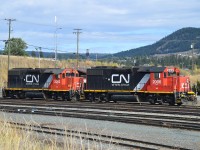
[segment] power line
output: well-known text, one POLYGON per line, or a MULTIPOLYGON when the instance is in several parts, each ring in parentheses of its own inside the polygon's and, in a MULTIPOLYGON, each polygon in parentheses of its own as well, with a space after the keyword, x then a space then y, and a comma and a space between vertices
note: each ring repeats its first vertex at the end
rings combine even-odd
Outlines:
POLYGON ((39 23, 31 22, 26 21, 18 20, 18 22, 29 24, 34 24, 35 25, 42 26, 55 27, 54 25, 44 24, 39 23))
MULTIPOLYGON (((51 51, 55 51, 54 48, 49 48, 36 45, 29 44, 25 44, 27 45, 35 48, 40 48, 41 47, 43 49, 51 51)), ((67 51, 60 50, 56 50, 59 52, 65 52, 67 51)))

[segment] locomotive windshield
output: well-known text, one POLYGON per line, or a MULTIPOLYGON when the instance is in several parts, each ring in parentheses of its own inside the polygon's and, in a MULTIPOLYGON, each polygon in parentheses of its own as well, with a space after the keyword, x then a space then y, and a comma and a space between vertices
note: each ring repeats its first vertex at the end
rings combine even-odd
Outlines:
POLYGON ((78 77, 78 74, 74 73, 66 73, 66 77, 78 77))
POLYGON ((168 72, 168 76, 177 76, 176 72, 168 72))

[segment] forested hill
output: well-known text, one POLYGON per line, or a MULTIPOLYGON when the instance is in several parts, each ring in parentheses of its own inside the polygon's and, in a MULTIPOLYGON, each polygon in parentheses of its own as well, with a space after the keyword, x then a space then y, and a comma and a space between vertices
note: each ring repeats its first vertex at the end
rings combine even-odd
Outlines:
POLYGON ((114 54, 114 56, 119 57, 128 57, 141 55, 145 55, 164 54, 171 53, 184 52, 190 50, 191 50, 191 44, 194 43, 195 43, 194 49, 199 49, 200 47, 200 28, 186 27, 188 28, 183 28, 179 30, 178 30, 171 34, 167 36, 153 44, 142 47, 124 51, 114 54))

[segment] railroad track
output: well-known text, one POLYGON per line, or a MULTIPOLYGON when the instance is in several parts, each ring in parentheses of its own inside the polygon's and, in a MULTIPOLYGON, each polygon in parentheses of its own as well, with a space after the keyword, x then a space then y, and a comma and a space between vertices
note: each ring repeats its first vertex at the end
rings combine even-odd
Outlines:
POLYGON ((32 106, 6 105, 1 104, 0 109, 2 111, 10 112, 15 113, 34 114, 43 115, 58 116, 67 117, 80 118, 89 119, 102 120, 119 122, 135 124, 140 124, 158 126, 172 128, 176 128, 192 130, 200 131, 200 117, 198 116, 187 115, 165 114, 156 113, 136 112, 132 111, 132 112, 125 111, 111 110, 107 111, 109 110, 87 108, 87 109, 83 108, 61 107, 56 107, 36 106, 32 106))
POLYGON ((112 110, 126 111, 131 112, 140 112, 155 113, 174 114, 181 115, 185 115, 200 116, 200 107, 196 106, 196 107, 187 106, 183 106, 179 107, 175 106, 159 105, 150 105, 146 103, 142 103, 141 105, 138 103, 105 103, 100 103, 80 102, 73 103, 73 102, 54 101, 50 101, 32 100, 25 100, 5 99, 7 100, 0 99, 0 106, 1 104, 16 105, 23 105, 35 107, 39 106, 52 107, 56 107, 61 108, 59 107, 68 108, 73 108, 92 109, 112 110))
MULTIPOLYGON (((47 127, 49 126, 34 125, 19 123, 11 122, 7 122, 12 126, 10 127, 22 130, 31 131, 43 134, 61 136, 70 137, 79 139, 87 141, 93 141, 98 142, 102 144, 112 144, 116 146, 119 146, 129 148, 134 148, 146 150, 169 149, 174 149, 185 150, 189 150, 186 148, 178 147, 174 146, 156 143, 149 142, 138 140, 126 138, 116 137, 118 136, 112 136, 101 134, 94 133, 82 132, 74 130, 69 130, 57 128, 47 127)), ((64 143, 60 143, 61 145, 64 143)), ((59 140, 58 143, 60 142, 59 140)))

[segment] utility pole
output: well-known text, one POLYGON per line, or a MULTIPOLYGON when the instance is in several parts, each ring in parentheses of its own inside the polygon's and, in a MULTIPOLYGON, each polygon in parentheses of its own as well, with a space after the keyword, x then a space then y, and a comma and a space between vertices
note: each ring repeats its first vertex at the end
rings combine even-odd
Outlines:
POLYGON ((96 55, 96 65, 97 67, 97 62, 98 58, 97 57, 97 52, 96 55))
POLYGON ((40 59, 41 47, 40 47, 36 48, 35 48, 38 52, 38 63, 40 69, 40 59), (40 49, 38 51, 38 48, 40 49))
POLYGON ((89 60, 89 49, 86 49, 86 59, 89 60))
POLYGON ((63 29, 61 28, 56 27, 56 29, 54 33, 55 43, 55 69, 57 66, 57 44, 58 46, 57 37, 57 32, 59 29, 63 29))
POLYGON ((191 44, 192 52, 192 71, 194 71, 194 47, 195 43, 193 43, 191 44))
POLYGON ((40 59, 41 47, 39 47, 39 69, 40 67, 40 59))
POLYGON ((10 39, 11 29, 11 25, 12 21, 16 21, 16 19, 6 19, 4 20, 8 21, 9 27, 9 34, 7 43, 8 45, 8 71, 10 68, 10 39))
POLYGON ((77 32, 72 32, 77 35, 77 55, 76 53, 77 61, 77 70, 79 67, 79 36, 81 32, 79 31, 83 29, 73 29, 77 32))

